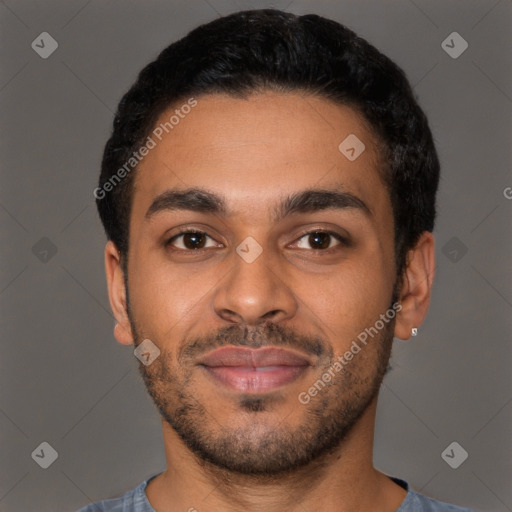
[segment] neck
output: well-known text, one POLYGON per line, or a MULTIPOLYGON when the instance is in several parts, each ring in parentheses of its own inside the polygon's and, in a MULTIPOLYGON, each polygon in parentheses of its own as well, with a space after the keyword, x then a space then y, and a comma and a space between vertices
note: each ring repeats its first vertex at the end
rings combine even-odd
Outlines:
POLYGON ((292 472, 275 476, 257 476, 236 474, 212 465, 196 458, 167 423, 163 421, 163 434, 167 463, 167 470, 151 481, 146 490, 149 501, 157 511, 180 510, 194 512, 227 512, 243 510, 247 512, 271 512, 317 510, 343 512, 354 512, 368 510, 391 512, 396 510, 407 493, 387 477, 375 469, 372 464, 374 428, 376 407, 376 398, 370 405, 347 436, 336 449, 306 466, 292 472))

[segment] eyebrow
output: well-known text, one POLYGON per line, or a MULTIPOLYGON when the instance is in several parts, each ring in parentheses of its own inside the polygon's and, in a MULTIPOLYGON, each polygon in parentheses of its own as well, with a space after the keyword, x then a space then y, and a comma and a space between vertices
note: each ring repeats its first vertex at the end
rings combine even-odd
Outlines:
MULTIPOLYGON (((275 207, 271 211, 274 222, 278 222, 293 214, 308 213, 331 209, 357 209, 367 216, 372 217, 371 209, 358 197, 348 192, 329 189, 307 189, 287 196, 275 207)), ((165 211, 174 211, 187 210, 201 213, 212 214, 226 217, 229 213, 225 200, 220 196, 210 191, 199 188, 191 188, 183 190, 172 189, 164 191, 155 198, 145 214, 145 219, 149 220, 158 213, 165 211)))

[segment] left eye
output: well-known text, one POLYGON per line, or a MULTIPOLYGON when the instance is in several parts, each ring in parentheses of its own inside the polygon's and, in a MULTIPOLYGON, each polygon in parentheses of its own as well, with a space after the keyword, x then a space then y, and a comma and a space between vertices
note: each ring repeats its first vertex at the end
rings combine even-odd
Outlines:
POLYGON ((178 249, 185 250, 198 250, 210 247, 214 247, 218 246, 214 243, 211 243, 211 245, 207 245, 207 239, 214 240, 204 232, 198 231, 191 231, 187 232, 184 232, 174 236, 167 241, 166 245, 172 245, 178 249), (180 239, 181 239, 180 243, 175 242, 180 239))
POLYGON ((297 242, 297 247, 302 249, 306 249, 311 248, 317 250, 322 250, 329 249, 339 244, 343 243, 343 238, 336 233, 321 231, 314 231, 305 234, 299 238, 299 242, 297 242), (333 245, 333 242, 337 242, 337 243, 333 245), (310 247, 305 246, 309 244, 310 247))

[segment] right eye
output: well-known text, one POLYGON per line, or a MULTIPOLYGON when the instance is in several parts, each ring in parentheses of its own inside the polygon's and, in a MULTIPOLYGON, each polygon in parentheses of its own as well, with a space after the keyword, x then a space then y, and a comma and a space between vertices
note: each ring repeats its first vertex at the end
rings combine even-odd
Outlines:
POLYGON ((213 244, 207 245, 207 239, 214 240, 206 233, 199 230, 184 230, 178 234, 171 237, 165 244, 166 247, 171 246, 171 250, 190 251, 196 251, 213 247, 218 247, 218 244, 214 242, 213 244))

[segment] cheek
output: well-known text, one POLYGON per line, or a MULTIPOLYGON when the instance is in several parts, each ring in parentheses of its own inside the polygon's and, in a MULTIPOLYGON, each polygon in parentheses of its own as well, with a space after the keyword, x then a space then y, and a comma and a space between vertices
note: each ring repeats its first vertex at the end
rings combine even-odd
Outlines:
POLYGON ((211 269, 195 272, 191 265, 185 265, 181 268, 173 267, 166 263, 148 255, 143 258, 133 259, 133 264, 130 270, 130 299, 133 315, 140 326, 159 335, 170 332, 175 327, 179 330, 179 324, 190 324, 191 319, 200 317, 200 310, 204 308, 210 292, 218 279, 218 275, 211 269))
POLYGON ((358 256, 348 259, 334 269, 329 275, 317 276, 302 276, 300 283, 296 288, 301 303, 305 305, 305 310, 309 309, 314 313, 314 317, 326 326, 325 330, 327 335, 336 343, 335 336, 342 345, 354 338, 367 327, 374 324, 381 314, 385 312, 389 306, 393 287, 392 268, 389 262, 384 259, 378 250, 367 252, 360 252, 358 256))

